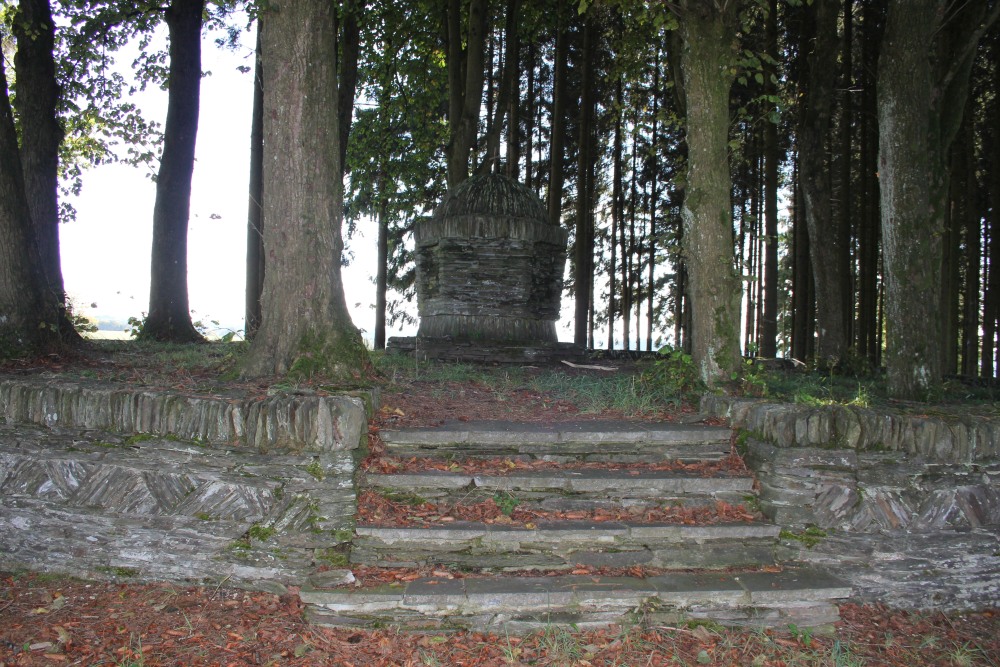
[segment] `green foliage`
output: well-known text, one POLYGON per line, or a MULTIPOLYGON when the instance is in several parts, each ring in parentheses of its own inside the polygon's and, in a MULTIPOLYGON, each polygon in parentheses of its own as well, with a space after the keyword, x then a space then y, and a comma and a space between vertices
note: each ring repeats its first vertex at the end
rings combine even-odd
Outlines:
POLYGON ((510 517, 519 504, 519 501, 517 497, 510 493, 505 491, 499 491, 492 496, 493 499, 503 515, 510 517))
POLYGON ((660 391, 672 395, 678 399, 704 390, 704 384, 701 382, 697 368, 691 356, 681 350, 675 350, 669 347, 661 348, 658 358, 651 367, 640 376, 640 380, 654 387, 660 391))
POLYGON ((76 331, 81 334, 90 333, 94 333, 98 331, 98 326, 91 320, 85 316, 76 312, 73 302, 69 297, 66 297, 64 308, 66 316, 76 331))

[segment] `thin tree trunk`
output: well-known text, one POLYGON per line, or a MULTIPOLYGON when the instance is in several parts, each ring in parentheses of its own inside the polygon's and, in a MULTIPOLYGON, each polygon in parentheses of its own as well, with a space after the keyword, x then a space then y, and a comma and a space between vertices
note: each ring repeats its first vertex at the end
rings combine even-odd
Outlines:
POLYGON ((265 262, 263 227, 263 109, 264 99, 261 42, 261 23, 264 18, 258 17, 257 40, 255 55, 254 87, 250 145, 250 166, 247 240, 245 306, 245 338, 250 341, 258 330, 261 320, 261 298, 264 286, 265 262))
MULTIPOLYGON (((622 123, 623 107, 623 94, 622 75, 616 80, 615 95, 615 104, 614 139, 612 163, 612 193, 609 278, 608 331, 608 350, 612 350, 614 346, 614 329, 616 312, 617 268, 616 263, 618 242, 617 235, 623 224, 623 209, 622 202, 623 198, 622 177, 623 131, 622 123)), ((621 248, 624 255, 624 243, 621 248)))
MULTIPOLYGON (((486 133, 484 157, 476 172, 482 174, 497 170, 499 163, 499 151, 504 125, 504 118, 511 110, 512 100, 515 105, 520 96, 517 85, 520 75, 518 68, 518 43, 517 36, 518 26, 519 0, 507 0, 505 38, 506 44, 504 60, 500 76, 499 90, 486 133)), ((510 123, 516 124, 516 111, 510 114, 510 123)))
POLYGON ((567 30, 560 15, 555 44, 555 67, 553 77, 552 115, 550 119, 550 142, 549 146, 550 164, 550 173, 548 191, 548 213, 549 223, 554 226, 561 224, 562 206, 562 193, 564 181, 564 147, 566 127, 565 111, 567 90, 567 64, 569 47, 567 30))
POLYGON ((810 254, 808 230, 805 224, 801 201, 801 189, 798 184, 800 177, 797 168, 793 180, 795 184, 794 197, 794 213, 792 222, 793 240, 793 282, 792 359, 805 360, 811 358, 814 326, 812 315, 813 290, 812 285, 812 273, 809 258, 810 254))
POLYGON ((149 311, 141 335, 150 339, 177 342, 192 342, 204 340, 191 323, 187 279, 187 245, 191 189, 199 116, 201 69, 201 34, 204 0, 173 0, 165 15, 169 33, 170 70, 168 82, 168 106, 164 134, 164 146, 156 184, 156 198, 154 206, 149 311))
POLYGON ((862 60, 860 134, 861 167, 859 196, 861 204, 860 227, 858 235, 858 268, 859 272, 857 341, 859 354, 867 358, 874 367, 878 366, 880 356, 878 318, 879 306, 879 273, 880 215, 877 155, 878 137, 876 93, 876 73, 884 7, 875 1, 864 4, 863 17, 862 60))
POLYGON ((463 57, 458 63, 451 60, 457 52, 462 52, 461 15, 461 0, 451 0, 449 6, 448 65, 452 114, 458 114, 450 116, 451 134, 448 149, 448 187, 453 188, 468 178, 470 154, 477 139, 485 73, 484 66, 484 52, 489 5, 488 0, 469 0, 467 28, 463 57))
POLYGON ((526 144, 525 151, 525 184, 527 188, 536 190, 534 183, 535 179, 534 170, 534 122, 537 103, 535 90, 536 60, 536 43, 530 42, 528 49, 527 86, 525 117, 525 130, 524 135, 526 144))
MULTIPOLYGON (((1000 68, 994 68, 992 83, 993 96, 988 108, 990 112, 987 116, 989 123, 987 147, 994 157, 987 172, 987 193, 990 205, 990 211, 988 217, 988 233, 986 287, 984 297, 984 312, 981 375, 986 378, 1000 377, 1000 365, 996 365, 996 354, 1000 352, 1000 345, 997 345, 998 321, 1000 317, 1000 160, 996 156, 1000 155, 1000 68)), ((995 41, 993 45, 994 63, 1000 49, 1000 43, 995 41)))
POLYGON ((61 92, 57 81, 54 55, 55 28, 48 0, 21 0, 13 26, 17 44, 15 63, 17 74, 17 93, 15 101, 20 119, 21 139, 21 154, 27 200, 33 223, 43 273, 49 290, 63 303, 65 293, 60 260, 58 186, 59 151, 64 133, 57 117, 57 107, 61 92))
POLYGON ((843 311, 845 283, 844 276, 840 275, 842 235, 837 228, 838 219, 833 216, 832 178, 830 161, 827 146, 831 139, 832 126, 831 121, 835 87, 838 0, 815 0, 812 7, 815 12, 815 40, 808 62, 808 74, 804 101, 805 109, 799 135, 799 153, 801 178, 816 294, 818 341, 818 360, 825 365, 835 365, 843 359, 847 349, 846 318, 843 311))
POLYGON ((985 213, 981 208, 975 172, 976 150, 971 114, 965 117, 956 145, 961 148, 952 151, 954 158, 961 162, 959 182, 964 186, 961 192, 955 192, 965 204, 957 209, 961 214, 961 228, 964 233, 964 288, 962 296, 961 345, 961 373, 968 377, 975 377, 978 373, 980 330, 980 277, 982 225, 981 221, 985 213))
MULTIPOLYGON (((764 253, 762 290, 762 316, 760 325, 759 352, 763 358, 777 357, 778 275, 778 218, 777 203, 779 156, 777 132, 777 118, 769 117, 764 126, 763 148, 764 170, 764 253)), ((777 16, 778 7, 777 0, 770 0, 765 30, 768 53, 776 63, 778 55, 777 16)), ((765 58, 764 71, 765 82, 764 86, 765 96, 776 96, 775 84, 772 79, 776 74, 770 61, 765 58)), ((777 114, 777 106, 769 99, 766 107, 769 116, 777 114)))
POLYGON ((519 0, 508 0, 508 15, 506 29, 506 48, 504 84, 507 88, 506 97, 508 101, 507 126, 506 175, 515 180, 519 180, 520 172, 520 148, 521 144, 520 133, 520 50, 519 27, 520 4, 519 0))
POLYGON ((839 219, 836 227, 840 234, 838 269, 841 283, 843 323, 845 328, 845 345, 851 348, 854 338, 854 311, 856 278, 851 260, 851 245, 854 235, 854 203, 852 183, 853 166, 852 133, 854 129, 853 82, 853 0, 843 0, 843 21, 844 31, 841 49, 842 57, 841 109, 840 122, 839 219))
POLYGON ((579 129, 577 202, 574 265, 575 306, 574 342, 582 347, 588 345, 588 316, 591 301, 594 259, 594 236, 593 219, 590 214, 592 205, 591 162, 593 119, 595 109, 593 57, 595 48, 596 31, 592 17, 588 15, 585 20, 583 48, 581 56, 582 63, 581 98, 579 129))
MULTIPOLYGON (((659 170, 653 166, 651 180, 651 189, 649 211, 650 218, 649 227, 648 269, 647 318, 647 327, 646 350, 652 352, 652 339, 654 316, 654 277, 657 246, 656 242, 657 228, 658 178, 659 170)), ((659 128, 658 118, 659 108, 660 70, 660 46, 658 43, 654 57, 654 76, 652 94, 651 152, 654 165, 658 162, 657 157, 657 143, 659 128)))
POLYGON ((377 217, 378 230, 377 247, 376 289, 375 314, 376 318, 373 341, 373 349, 380 350, 385 348, 386 340, 386 319, 388 272, 388 203, 384 175, 380 173, 380 184, 378 188, 381 197, 377 217))

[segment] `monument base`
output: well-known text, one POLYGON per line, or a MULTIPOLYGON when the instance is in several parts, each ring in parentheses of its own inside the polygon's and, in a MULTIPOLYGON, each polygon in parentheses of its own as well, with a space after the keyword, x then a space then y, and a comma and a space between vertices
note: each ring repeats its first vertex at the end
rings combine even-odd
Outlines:
POLYGON ((571 343, 547 342, 514 342, 462 339, 447 337, 390 337, 387 343, 386 352, 413 356, 419 360, 431 360, 488 363, 523 364, 557 363, 564 360, 578 362, 586 361, 588 357, 586 349, 571 343))

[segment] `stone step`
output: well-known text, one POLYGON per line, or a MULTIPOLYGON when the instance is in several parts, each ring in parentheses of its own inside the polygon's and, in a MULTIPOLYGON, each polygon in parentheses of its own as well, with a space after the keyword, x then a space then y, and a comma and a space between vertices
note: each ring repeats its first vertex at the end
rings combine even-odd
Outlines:
POLYGON ((351 563, 397 567, 417 567, 442 564, 462 568, 478 568, 492 570, 565 569, 579 565, 620 567, 642 565, 653 567, 715 569, 739 566, 773 565, 776 560, 780 527, 761 523, 724 523, 708 525, 654 524, 605 521, 551 521, 532 526, 457 522, 432 526, 410 527, 357 526, 351 553, 351 563))
POLYGON ((818 570, 799 568, 775 572, 711 573, 674 573, 645 578, 566 575, 541 577, 505 576, 454 578, 423 578, 405 583, 367 587, 324 588, 351 579, 349 571, 321 573, 300 589, 300 596, 306 606, 307 618, 314 624, 344 627, 391 627, 406 630, 487 630, 495 632, 524 633, 555 626, 581 630, 613 625, 674 625, 689 620, 710 620, 732 627, 796 627, 829 630, 839 619, 838 602, 851 596, 849 585, 818 570))
POLYGON ((722 459, 730 453, 730 428, 664 423, 631 423, 600 421, 579 421, 547 425, 493 421, 467 422, 448 422, 438 427, 386 429, 379 432, 388 453, 395 456, 470 457, 512 457, 563 462, 588 461, 652 462, 669 460, 706 461, 722 459))
POLYGON ((646 506, 706 506, 720 500, 733 504, 742 503, 753 491, 753 477, 725 475, 699 476, 667 472, 593 469, 589 470, 556 469, 535 471, 517 471, 501 475, 491 475, 436 471, 405 473, 368 473, 364 480, 364 486, 386 495, 408 494, 434 502, 473 502, 500 494, 511 494, 518 502, 518 506, 557 510, 646 506))

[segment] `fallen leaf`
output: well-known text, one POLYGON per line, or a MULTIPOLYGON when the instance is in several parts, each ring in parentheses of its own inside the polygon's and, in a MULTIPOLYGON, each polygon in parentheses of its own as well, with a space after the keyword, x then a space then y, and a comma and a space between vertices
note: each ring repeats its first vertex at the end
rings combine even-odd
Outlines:
POLYGON ((57 633, 58 639, 58 643, 64 646, 68 646, 72 643, 72 639, 68 631, 63 627, 59 625, 54 625, 53 630, 57 633))

